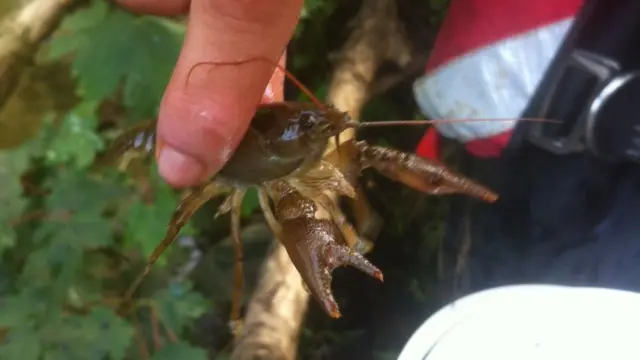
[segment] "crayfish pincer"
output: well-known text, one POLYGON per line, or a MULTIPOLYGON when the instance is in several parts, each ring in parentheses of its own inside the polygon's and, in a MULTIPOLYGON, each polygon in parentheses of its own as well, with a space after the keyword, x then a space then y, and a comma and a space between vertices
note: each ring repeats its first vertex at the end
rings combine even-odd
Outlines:
POLYGON ((331 272, 337 267, 350 265, 381 281, 383 280, 382 272, 359 253, 347 245, 340 231, 331 218, 321 218, 318 213, 318 206, 314 200, 304 196, 284 181, 276 181, 269 187, 275 203, 275 214, 280 227, 278 237, 286 249, 294 265, 309 288, 310 292, 328 314, 334 318, 340 317, 340 312, 331 290, 332 277, 331 272))
MULTIPOLYGON (((232 237, 234 248, 234 287, 230 319, 233 325, 240 319, 241 292, 244 285, 240 231, 241 202, 247 189, 251 187, 257 188, 260 205, 270 229, 284 246, 310 292, 330 316, 336 317, 340 314, 331 290, 331 271, 338 266, 351 265, 382 281, 382 273, 355 250, 363 241, 332 198, 326 192, 355 199, 356 194, 352 178, 344 175, 335 160, 344 163, 345 159, 342 154, 351 153, 346 162, 357 172, 369 167, 422 193, 439 194, 461 193, 488 202, 496 201, 497 195, 462 175, 453 173, 444 166, 397 150, 369 145, 365 142, 347 141, 337 146, 332 153, 324 154, 328 141, 348 128, 372 125, 376 123, 357 123, 335 108, 322 104, 287 71, 279 68, 313 99, 311 103, 288 102, 259 105, 245 136, 227 163, 220 172, 204 183, 190 189, 174 212, 164 238, 151 255, 144 270, 131 286, 125 297, 130 298, 158 258, 175 239, 181 229, 197 209, 212 198, 223 194, 227 196, 215 216, 230 212, 232 237), (316 214, 321 207, 327 215, 321 218, 316 214)), ((119 136, 103 156, 110 161, 135 156, 150 158, 155 151, 155 122, 149 121, 136 126, 119 136)))

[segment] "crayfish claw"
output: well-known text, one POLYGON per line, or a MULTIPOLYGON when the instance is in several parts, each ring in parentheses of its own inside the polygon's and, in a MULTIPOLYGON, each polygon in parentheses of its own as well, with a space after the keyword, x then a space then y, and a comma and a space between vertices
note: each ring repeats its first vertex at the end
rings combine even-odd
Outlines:
POLYGON ((350 265, 370 276, 382 281, 383 281, 382 272, 357 251, 346 246, 334 243, 330 245, 331 250, 327 256, 326 263, 330 264, 329 271, 331 271, 337 267, 350 265))
MULTIPOLYGON (((284 246, 292 262, 298 271, 311 294, 321 306, 326 313, 333 318, 337 318, 341 316, 338 305, 335 301, 331 287, 333 270, 340 266, 352 266, 381 281, 383 280, 382 272, 353 248, 347 245, 341 230, 332 217, 324 218, 317 214, 320 207, 314 199, 302 193, 285 181, 273 183, 270 188, 275 204, 275 214, 281 229, 279 240, 284 246)), ((332 208, 325 202, 325 206, 332 208)))
POLYGON ((331 317, 336 318, 341 317, 339 308, 334 298, 331 287, 333 270, 341 266, 351 266, 381 281, 383 280, 382 272, 357 251, 345 245, 340 244, 336 239, 340 233, 331 222, 324 220, 320 220, 315 224, 308 224, 311 229, 315 229, 315 236, 303 246, 303 244, 298 244, 298 249, 309 256, 303 263, 308 264, 313 264, 312 268, 307 270, 307 281, 310 285, 311 294, 315 294, 324 309, 331 317))
POLYGON ((319 299, 323 308, 328 315, 333 318, 340 318, 341 314, 337 303, 335 300, 331 287, 332 279, 332 275, 331 273, 333 269, 321 265, 317 272, 313 275, 317 276, 316 280, 321 286, 318 296, 319 299))
POLYGON ((498 200, 498 195, 484 186, 468 178, 449 169, 443 165, 413 154, 407 153, 391 148, 369 145, 361 140, 357 145, 360 152, 360 161, 363 168, 371 167, 388 178, 399 182, 413 189, 427 194, 440 195, 457 193, 473 197, 485 202, 492 203, 498 200))
POLYGON ((372 241, 364 237, 360 236, 353 248, 355 250, 359 253, 361 254, 365 254, 371 252, 373 249, 374 245, 372 241))

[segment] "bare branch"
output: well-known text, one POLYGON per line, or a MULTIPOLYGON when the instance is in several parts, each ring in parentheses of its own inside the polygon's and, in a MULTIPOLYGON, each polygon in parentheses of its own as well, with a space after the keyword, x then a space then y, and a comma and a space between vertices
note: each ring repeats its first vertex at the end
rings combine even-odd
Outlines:
POLYGON ((33 0, 28 2, 18 10, 7 16, 0 26, 0 109, 4 105, 15 89, 19 82, 23 67, 30 62, 42 41, 48 37, 57 27, 63 16, 75 6, 86 0, 33 0))
MULTIPOLYGON (((244 323, 244 331, 238 336, 232 359, 250 359, 291 360, 296 358, 298 337, 306 312, 309 295, 303 286, 301 278, 281 244, 276 244, 267 257, 244 323)), ((329 101, 338 108, 349 113, 353 118, 357 118, 368 97, 369 88, 373 81, 377 70, 383 61, 390 59, 404 65, 411 61, 411 53, 408 42, 402 34, 396 15, 395 2, 391 0, 366 0, 353 22, 353 31, 338 57, 328 96, 329 101)), ((347 131, 340 136, 341 142, 354 138, 354 131, 347 131)), ((327 152, 336 147, 334 143, 330 143, 327 152)))
POLYGON ((232 359, 259 359, 292 360, 296 358, 298 336, 308 303, 308 295, 303 287, 301 277, 293 265, 284 247, 279 243, 274 243, 261 270, 261 276, 252 298, 245 318, 244 329, 236 344, 232 359))

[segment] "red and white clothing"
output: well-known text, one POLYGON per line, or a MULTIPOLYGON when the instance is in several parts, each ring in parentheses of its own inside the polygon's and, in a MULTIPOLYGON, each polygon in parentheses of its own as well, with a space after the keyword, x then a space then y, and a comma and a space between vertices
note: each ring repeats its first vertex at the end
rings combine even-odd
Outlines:
MULTIPOLYGON (((511 0, 452 0, 426 66, 426 73, 414 83, 415 98, 423 113, 431 119, 518 119, 524 110, 572 23, 573 17, 582 5, 583 0, 541 0, 533 1, 511 0)), ((437 158, 438 133, 463 142, 472 154, 479 157, 496 157, 507 144, 516 121, 479 122, 440 124, 435 125, 437 133, 432 129, 425 134, 417 149, 419 155, 431 158, 437 158)))

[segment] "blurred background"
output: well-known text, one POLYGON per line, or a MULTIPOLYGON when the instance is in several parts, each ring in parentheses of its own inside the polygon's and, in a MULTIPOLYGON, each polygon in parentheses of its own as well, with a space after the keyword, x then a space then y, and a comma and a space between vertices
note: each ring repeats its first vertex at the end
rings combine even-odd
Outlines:
MULTIPOLYGON (((160 181, 153 166, 140 166, 125 174, 109 169, 97 171, 92 167, 95 157, 123 128, 157 115, 157 108, 178 53, 184 32, 184 20, 133 15, 104 0, 1 0, 0 5, 0 282, 0 359, 230 359, 233 353, 232 338, 226 325, 232 290, 232 258, 228 216, 212 219, 222 199, 216 199, 201 208, 174 245, 154 267, 133 307, 121 309, 122 295, 160 239, 181 195, 160 181)), ((395 359, 412 332, 435 310, 439 247, 448 199, 424 196, 367 170, 360 181, 370 203, 385 223, 368 258, 382 270, 386 281, 382 284, 349 267, 335 270, 333 288, 344 318, 332 320, 311 300, 302 315, 296 349, 286 351, 297 359, 395 359)), ((421 118, 410 87, 422 71, 448 0, 372 0, 366 1, 306 0, 299 27, 288 49, 288 69, 323 100, 344 106, 363 121, 421 118)), ((243 233, 246 281, 245 308, 258 281, 273 239, 259 210, 254 192, 243 203, 243 233)), ((412 152, 426 127, 363 129, 357 137, 412 152)), ((287 83, 286 99, 305 99, 296 88, 287 83)), ((455 165, 455 150, 446 159, 455 165)))

